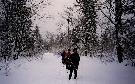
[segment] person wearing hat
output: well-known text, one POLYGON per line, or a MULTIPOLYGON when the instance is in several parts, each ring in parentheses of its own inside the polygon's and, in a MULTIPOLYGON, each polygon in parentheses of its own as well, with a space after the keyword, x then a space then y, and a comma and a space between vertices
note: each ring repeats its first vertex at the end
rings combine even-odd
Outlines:
POLYGON ((72 75, 73 71, 74 73, 74 79, 78 78, 77 77, 77 72, 79 64, 80 59, 79 55, 77 51, 77 48, 75 48, 74 47, 73 52, 69 58, 70 60, 70 68, 69 81, 71 79, 72 75))

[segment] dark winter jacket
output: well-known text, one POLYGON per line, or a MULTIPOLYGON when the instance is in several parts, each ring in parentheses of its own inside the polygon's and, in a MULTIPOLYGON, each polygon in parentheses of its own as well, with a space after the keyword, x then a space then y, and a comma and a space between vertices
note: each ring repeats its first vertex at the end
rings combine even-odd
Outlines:
POLYGON ((71 63, 71 65, 75 66, 77 68, 79 64, 80 58, 78 53, 73 53, 73 55, 72 53, 70 57, 71 63))

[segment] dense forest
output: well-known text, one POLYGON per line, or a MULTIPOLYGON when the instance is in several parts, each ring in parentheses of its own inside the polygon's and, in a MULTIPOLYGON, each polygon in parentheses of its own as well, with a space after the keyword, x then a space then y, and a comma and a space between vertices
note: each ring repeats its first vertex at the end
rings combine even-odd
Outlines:
POLYGON ((61 18, 62 18, 68 22, 66 23, 59 22, 58 27, 59 25, 58 33, 54 34, 55 33, 46 32, 46 37, 42 37, 38 25, 35 26, 31 18, 34 16, 43 17, 38 15, 38 7, 41 5, 48 5, 46 1, 45 0, 41 0, 37 3, 31 2, 33 0, 1 0, 1 5, 0 7, 2 11, 1 10, 0 27, 0 62, 3 62, 7 63, 8 61, 15 60, 21 57, 34 57, 34 56, 38 58, 38 54, 39 54, 45 51, 54 51, 56 52, 61 51, 64 49, 73 48, 75 47, 79 49, 79 54, 87 56, 100 58, 100 59, 104 61, 111 62, 117 60, 121 63, 125 60, 127 60, 127 64, 134 66, 135 66, 135 0, 80 0, 76 0, 76 3, 72 6, 65 8, 65 12, 62 14, 61 18), (61 27, 65 27, 66 24, 66 31, 61 31, 61 27))
POLYGON ((76 0, 76 3, 74 3, 74 6, 65 8, 65 13, 62 13, 62 18, 67 21, 67 26, 65 23, 61 22, 57 25, 60 27, 59 32, 58 34, 55 34, 47 32, 46 35, 47 40, 45 41, 48 43, 49 49, 54 51, 55 50, 72 48, 77 47, 79 50, 80 54, 93 57, 97 57, 106 62, 110 62, 118 60, 120 64, 123 60, 127 60, 128 64, 134 66, 135 64, 135 52, 134 54, 135 48, 135 44, 134 46, 135 38, 135 10, 135 1, 133 0, 102 0, 104 1, 98 0, 76 0), (65 32, 61 32, 61 28, 64 27, 63 25, 66 25, 66 31, 65 32))
MULTIPOLYGON (((4 66, 1 65, 0 69, 5 68, 6 70, 10 69, 8 68, 10 63, 14 60, 16 60, 23 57, 26 58, 30 57, 34 57, 38 58, 39 57, 38 54, 41 54, 44 50, 44 45, 43 40, 40 33, 39 32, 39 27, 37 26, 33 26, 32 17, 32 16, 37 14, 36 10, 33 9, 37 6, 36 5, 35 3, 27 2, 29 1, 27 0, 1 0, 1 6, 2 12, 1 10, 0 28, 0 62, 4 64, 4 66), (29 6, 26 4, 30 4, 31 3, 31 5, 29 6)), ((38 5, 42 3, 45 3, 43 2, 39 3, 38 4, 38 5)), ((30 2, 32 0, 29 0, 30 2)))

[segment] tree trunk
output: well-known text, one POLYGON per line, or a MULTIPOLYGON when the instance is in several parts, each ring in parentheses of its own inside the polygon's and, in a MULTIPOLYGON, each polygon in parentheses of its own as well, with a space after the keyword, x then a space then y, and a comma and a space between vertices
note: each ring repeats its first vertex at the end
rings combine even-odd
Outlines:
POLYGON ((122 29, 122 24, 121 20, 122 14, 122 4, 121 0, 115 0, 115 20, 116 24, 115 22, 116 34, 116 47, 117 55, 119 63, 123 62, 123 58, 122 60, 123 55, 122 48, 120 44, 121 43, 119 35, 120 33, 120 29, 122 29))

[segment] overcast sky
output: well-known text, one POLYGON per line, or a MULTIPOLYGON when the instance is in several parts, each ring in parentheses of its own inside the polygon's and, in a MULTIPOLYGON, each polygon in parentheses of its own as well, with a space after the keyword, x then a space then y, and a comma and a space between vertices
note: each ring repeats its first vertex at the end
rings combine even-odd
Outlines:
POLYGON ((57 27, 58 22, 60 22, 62 18, 61 18, 60 14, 65 11, 63 10, 66 9, 67 6, 70 6, 74 4, 72 3, 76 0, 49 0, 50 3, 51 1, 51 5, 50 5, 45 8, 42 8, 41 6, 39 14, 42 15, 46 14, 45 15, 45 17, 44 18, 39 20, 38 19, 35 21, 35 25, 36 24, 40 27, 40 31, 43 36, 44 36, 45 32, 47 31, 57 33, 58 25, 57 27))

